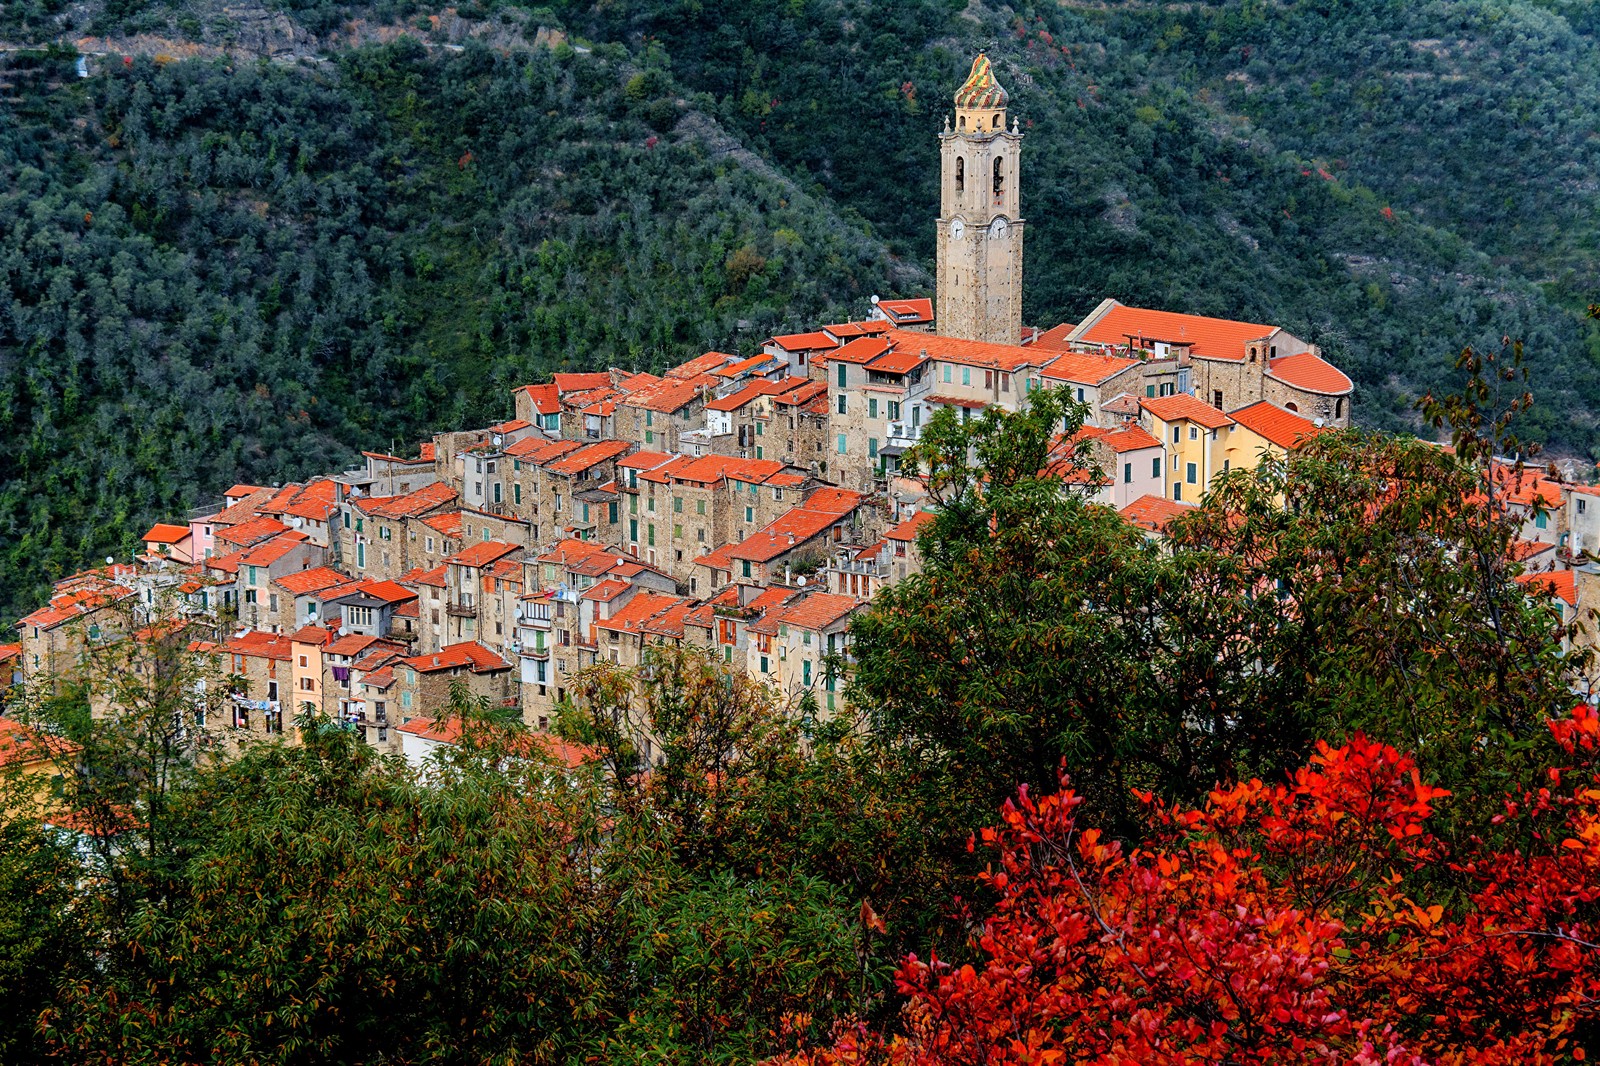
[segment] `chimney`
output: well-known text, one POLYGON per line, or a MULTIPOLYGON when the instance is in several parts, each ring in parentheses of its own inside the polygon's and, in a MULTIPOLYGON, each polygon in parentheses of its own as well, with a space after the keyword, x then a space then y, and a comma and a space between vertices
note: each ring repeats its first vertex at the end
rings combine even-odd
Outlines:
POLYGON ((437 654, 432 657, 432 664, 436 667, 440 665, 440 658, 437 654))

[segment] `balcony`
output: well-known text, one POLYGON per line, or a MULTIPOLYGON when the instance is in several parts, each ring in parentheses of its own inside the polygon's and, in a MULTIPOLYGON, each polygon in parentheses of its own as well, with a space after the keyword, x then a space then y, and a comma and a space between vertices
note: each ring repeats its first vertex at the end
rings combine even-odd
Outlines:
POLYGON ((549 645, 525 644, 518 642, 517 647, 518 654, 522 657, 527 658, 547 660, 551 650, 549 645))
POLYGON ((476 609, 473 596, 469 594, 461 594, 447 602, 445 609, 448 615, 458 617, 476 617, 476 609))
POLYGON ((887 445, 891 447, 908 448, 916 444, 920 436, 920 426, 913 426, 909 423, 904 421, 890 421, 888 425, 887 445))

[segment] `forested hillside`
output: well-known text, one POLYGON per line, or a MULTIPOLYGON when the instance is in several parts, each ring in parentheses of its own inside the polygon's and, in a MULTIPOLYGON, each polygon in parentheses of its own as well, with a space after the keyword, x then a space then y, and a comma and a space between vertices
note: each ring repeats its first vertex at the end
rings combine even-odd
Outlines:
POLYGON ((492 2, 439 12, 408 0, 356 5, 277 0, 273 13, 216 5, 28 0, 0 11, 0 38, 17 45, 109 38, 136 56, 75 79, 68 56, 10 55, 0 116, 0 431, 0 616, 31 602, 47 577, 130 547, 144 527, 239 480, 268 482, 330 468, 357 450, 504 413, 504 386, 563 367, 654 366, 712 347, 750 347, 774 329, 862 311, 871 292, 927 293, 936 193, 935 135, 974 50, 988 48, 1026 131, 1027 321, 1044 326, 1081 316, 1101 298, 1275 322, 1321 343, 1358 382, 1357 418, 1373 426, 1409 425, 1411 399, 1444 378, 1460 346, 1526 338, 1540 402, 1526 430, 1565 452, 1600 454, 1600 345, 1576 311, 1597 296, 1598 21, 1586 4, 1503 0, 1445 3, 1006 6, 974 0, 641 0, 625 3, 559 0, 537 9, 492 2), (250 58, 267 19, 293 32, 289 63, 250 58))

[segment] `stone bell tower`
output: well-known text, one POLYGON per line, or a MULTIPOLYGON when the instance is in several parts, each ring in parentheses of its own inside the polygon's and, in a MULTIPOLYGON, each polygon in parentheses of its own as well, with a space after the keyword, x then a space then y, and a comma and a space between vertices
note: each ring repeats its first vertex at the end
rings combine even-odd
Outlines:
POLYGON ((941 137, 941 209, 937 224, 937 289, 936 328, 941 335, 1015 345, 1020 343, 1022 316, 1023 221, 1020 211, 1019 166, 1022 135, 1016 124, 1006 129, 1007 92, 996 82, 988 56, 978 55, 968 78, 955 95, 955 127, 947 117, 941 137))

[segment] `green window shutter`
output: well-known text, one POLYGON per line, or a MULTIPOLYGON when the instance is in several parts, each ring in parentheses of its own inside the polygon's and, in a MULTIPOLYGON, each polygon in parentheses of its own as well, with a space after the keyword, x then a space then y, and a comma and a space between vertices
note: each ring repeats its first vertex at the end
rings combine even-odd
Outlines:
POLYGON ((962 367, 962 384, 965 386, 971 384, 971 371, 970 367, 962 367))
POLYGON ((837 368, 837 384, 839 388, 843 388, 847 387, 847 365, 840 363, 837 368))
POLYGON ((877 418, 878 412, 878 402, 876 398, 869 398, 869 409, 868 413, 870 418, 877 418))
POLYGON ((608 506, 608 522, 615 525, 619 519, 619 504, 616 502, 611 502, 608 506))
POLYGON ((647 528, 648 544, 654 546, 656 542, 655 537, 655 527, 653 523, 650 523, 647 528))
POLYGON ((749 579, 752 575, 752 563, 748 560, 742 560, 742 576, 749 579))
POLYGON ((630 540, 636 543, 638 540, 638 523, 637 519, 630 519, 629 527, 630 533, 630 540))
POLYGON ((878 453, 878 442, 877 438, 869 438, 869 458, 877 459, 878 453))
POLYGON ((839 454, 846 454, 846 435, 842 433, 837 436, 837 450, 839 454))

